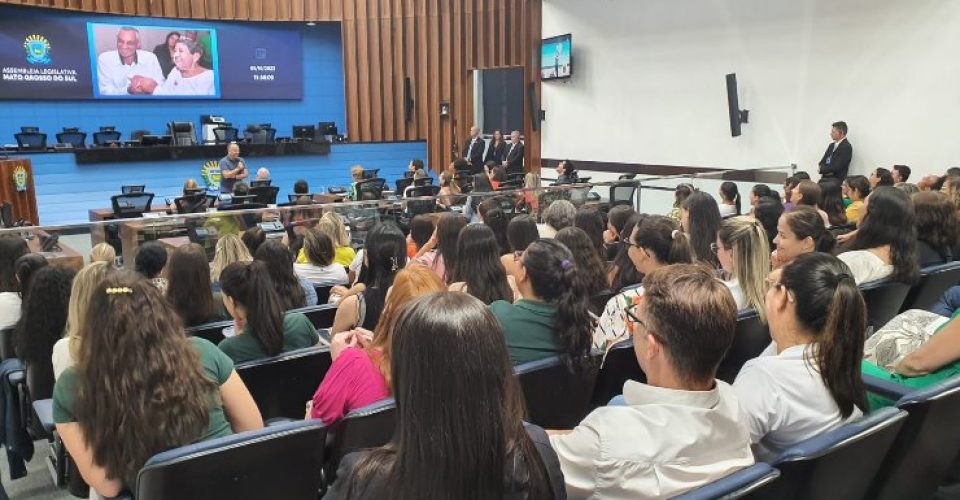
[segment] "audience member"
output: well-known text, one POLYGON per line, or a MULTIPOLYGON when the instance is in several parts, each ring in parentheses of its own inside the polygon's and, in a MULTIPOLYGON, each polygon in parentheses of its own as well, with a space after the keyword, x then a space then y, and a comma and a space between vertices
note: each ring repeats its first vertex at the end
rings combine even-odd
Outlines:
POLYGON ((108 262, 111 266, 116 265, 116 251, 113 246, 105 242, 100 242, 91 249, 89 261, 90 263, 97 262, 108 262))
POLYGON ((621 405, 597 408, 570 432, 551 432, 551 442, 559 457, 569 498, 663 498, 672 497, 716 480, 754 463, 749 432, 734 390, 727 383, 715 379, 716 370, 733 340, 737 316, 735 304, 727 290, 704 268, 692 265, 671 265, 652 272, 644 278, 645 299, 628 310, 637 360, 646 377, 646 383, 626 381, 621 405))
POLYGON ((434 224, 434 217, 428 214, 420 214, 413 217, 410 222, 409 233, 407 237, 407 257, 411 259, 415 258, 418 252, 430 239, 435 229, 434 224))
POLYGON ((576 208, 570 201, 561 199, 553 201, 550 205, 545 208, 542 214, 543 224, 538 224, 538 229, 539 233, 542 238, 553 238, 558 230, 575 225, 576 208))
POLYGON ((565 246, 551 239, 541 239, 532 243, 517 260, 516 279, 517 286, 523 298, 512 304, 506 301, 496 301, 489 306, 503 326, 510 357, 514 364, 521 364, 553 356, 560 355, 568 366, 578 369, 588 362, 590 347, 590 336, 596 322, 589 313, 589 297, 578 279, 578 270, 573 256, 565 246))
POLYGON ((621 291, 628 287, 641 283, 643 279, 643 275, 634 264, 630 256, 631 240, 632 235, 637 225, 649 215, 633 213, 624 225, 621 234, 622 240, 620 243, 620 249, 608 269, 607 274, 610 285, 610 290, 616 293, 621 291))
POLYGON ((557 180, 555 184, 573 184, 578 182, 578 174, 572 161, 568 160, 561 160, 555 169, 558 176, 557 180))
POLYGON ((147 241, 139 245, 135 257, 135 270, 146 278, 160 290, 161 294, 165 293, 168 285, 167 279, 163 276, 163 272, 166 265, 168 257, 166 247, 158 241, 147 241))
POLYGON ((335 253, 334 245, 329 236, 317 228, 311 228, 304 235, 303 251, 307 261, 306 263, 294 263, 294 269, 298 277, 304 278, 316 287, 343 285, 348 283, 347 272, 343 265, 334 263, 335 253))
POLYGON ((214 258, 210 265, 210 275, 213 291, 219 291, 219 287, 220 275, 223 269, 229 265, 236 262, 251 262, 253 259, 243 242, 237 234, 227 234, 220 237, 216 244, 215 249, 214 258))
MULTIPOLYGON (((250 187, 247 183, 243 182, 238 182, 233 186, 232 197, 247 197, 250 193, 250 187)), ((235 205, 237 203, 232 203, 235 205)))
POLYGON ((293 189, 293 193, 299 195, 305 195, 310 194, 309 186, 307 180, 300 179, 294 182, 293 189))
POLYGON ((843 250, 849 250, 839 254, 839 258, 850 267, 852 274, 858 285, 866 282, 884 279, 911 284, 918 278, 918 267, 916 254, 917 234, 915 213, 910 198, 903 191, 887 186, 881 186, 870 194, 864 206, 857 232, 843 250))
MULTIPOLYGON (((324 214, 317 225, 317 229, 324 233, 329 237, 335 248, 335 252, 334 263, 344 267, 348 267, 356 256, 356 252, 351 246, 351 240, 341 216, 337 212, 329 211, 324 214)), ((304 263, 308 262, 304 255, 297 262, 304 263)))
POLYGON ((764 301, 766 289, 765 280, 771 269, 770 257, 771 253, 768 243, 768 238, 760 222, 748 216, 738 216, 723 221, 717 236, 716 246, 718 258, 725 278, 724 283, 728 286, 735 300, 738 310, 753 309, 758 313, 761 321, 765 321, 764 301))
POLYGON ((222 340, 217 346, 236 363, 276 356, 282 352, 314 346, 319 342, 319 336, 307 317, 301 313, 284 312, 281 299, 270 276, 267 264, 261 261, 233 263, 225 268, 222 275, 223 298, 224 306, 234 320, 234 335, 222 340))
MULTIPOLYGON (((645 276, 655 270, 671 264, 692 263, 692 253, 688 238, 673 219, 660 216, 647 216, 636 225, 629 238, 627 252, 630 261, 641 276, 645 276)), ((644 288, 639 286, 622 291, 608 301, 593 333, 593 346, 605 351, 630 335, 626 310, 639 302, 644 292, 644 288)))
POLYGON ((493 189, 497 190, 501 189, 501 184, 507 181, 507 173, 503 166, 500 165, 491 161, 486 164, 484 168, 484 172, 488 179, 493 189))
POLYGON ((882 167, 878 167, 871 172, 869 178, 869 182, 872 189, 883 186, 894 186, 894 181, 890 170, 882 167))
POLYGON ((26 241, 19 237, 3 236, 0 240, 0 329, 6 329, 15 326, 20 318, 22 301, 20 284, 18 282, 14 263, 22 256, 29 252, 26 241))
POLYGON ((500 255, 509 253, 510 247, 507 235, 509 222, 510 220, 501 207, 499 198, 489 198, 480 203, 479 210, 484 224, 492 230, 496 238, 500 255))
POLYGON ((919 190, 922 191, 940 191, 943 181, 943 180, 939 175, 929 174, 922 177, 920 181, 917 184, 919 190))
POLYGON ((610 291, 608 287, 605 264, 587 233, 578 227, 568 227, 558 232, 555 239, 567 247, 573 255, 577 271, 578 289, 583 290, 590 299, 590 309, 592 313, 597 315, 601 314, 610 291), (596 302, 602 299, 601 303, 596 302))
POLYGON ((500 250, 496 237, 490 228, 482 224, 472 224, 463 228, 460 232, 457 245, 457 263, 451 270, 449 290, 468 293, 486 304, 490 304, 496 301, 514 302, 518 294, 512 281, 508 277, 500 260, 500 250))
POLYGON ((414 265, 398 271, 389 291, 382 313, 373 331, 358 329, 337 333, 331 341, 331 357, 333 362, 313 396, 307 417, 320 419, 330 426, 352 410, 371 404, 389 396, 391 387, 390 366, 392 337, 398 317, 409 302, 420 296, 443 291, 443 285, 434 273, 422 265, 414 265))
POLYGON ((949 174, 943 177, 942 187, 938 190, 948 195, 957 206, 960 207, 960 174, 954 175, 949 175, 949 174))
POLYGON ((674 196, 674 201, 671 210, 667 216, 679 222, 681 217, 681 207, 685 200, 692 194, 698 190, 691 184, 685 183, 681 183, 676 186, 674 196))
POLYGON ((795 176, 789 176, 784 183, 784 198, 783 209, 787 212, 791 211, 795 206, 793 199, 793 192, 801 180, 795 176))
POLYGON ((490 144, 487 149, 486 153, 483 160, 484 164, 492 162, 497 166, 501 166, 506 159, 506 151, 507 145, 501 130, 494 130, 490 144))
POLYGON ((858 223, 860 219, 863 209, 864 201, 869 194, 871 189, 869 181, 866 177, 859 175, 848 176, 843 185, 846 186, 848 191, 848 196, 851 201, 850 205, 844 210, 848 223, 858 223))
POLYGON ((440 215, 433 236, 420 250, 416 258, 412 261, 426 266, 435 272, 442 281, 449 284, 453 268, 456 264, 457 256, 457 242, 460 232, 467 224, 466 218, 454 213, 445 213, 440 215))
MULTIPOLYGON (((823 219, 825 227, 831 227, 829 216, 825 211, 820 208, 823 196, 823 190, 822 185, 808 180, 803 180, 798 185, 793 194, 794 202, 796 206, 806 205, 816 209, 818 213, 823 219)), ((824 184, 833 184, 831 182, 824 184)))
POLYGON ((774 241, 776 249, 772 252, 771 261, 774 269, 778 269, 791 262, 799 255, 814 252, 832 253, 836 244, 836 240, 823 224, 823 218, 810 206, 801 206, 790 212, 782 214, 777 223, 774 241))
POLYGON ((494 189, 488 177, 482 173, 472 175, 472 189, 469 193, 474 193, 479 196, 470 195, 467 198, 463 208, 463 215, 469 219, 471 223, 478 223, 483 221, 478 209, 479 204, 489 198, 480 194, 485 193, 492 193, 494 189))
POLYGON ((33 277, 37 271, 49 265, 49 262, 41 254, 35 253, 27 253, 16 259, 13 264, 15 277, 19 289, 18 293, 22 302, 29 288, 33 277))
POLYGON ((604 233, 606 229, 606 225, 600 212, 594 209, 582 208, 577 210, 574 219, 574 226, 581 229, 585 232, 597 251, 598 256, 605 256, 604 239, 604 233))
MULTIPOLYGON (((414 181, 425 178, 429 177, 425 170, 419 169, 414 171, 412 177, 414 181)), ((405 188, 401 194, 405 198, 410 197, 417 186, 413 183, 405 188)))
POLYGON ((241 234, 241 240, 246 247, 250 255, 254 255, 259 247, 266 241, 266 233, 258 226, 252 226, 241 234))
POLYGON ((405 308, 392 332, 391 372, 397 409, 396 430, 390 443, 383 447, 347 455, 340 463, 336 481, 326 495, 326 499, 367 498, 484 499, 510 497, 537 499, 564 498, 562 477, 557 460, 542 429, 523 423, 524 405, 518 383, 507 358, 503 330, 481 302, 464 294, 449 292, 417 298, 405 308), (435 311, 450 311, 438 316, 435 311))
POLYGON ((707 193, 698 191, 686 199, 681 207, 681 223, 689 241, 693 258, 715 269, 719 267, 719 262, 717 256, 711 249, 711 245, 716 242, 716 236, 721 223, 721 219, 716 201, 707 193))
POLYGON ((331 293, 341 292, 344 296, 340 300, 331 332, 335 334, 357 328, 373 330, 380 318, 388 291, 400 269, 407 265, 405 241, 402 231, 393 223, 381 223, 367 233, 363 255, 363 264, 357 284, 349 291, 337 289, 331 293))
POLYGON ((260 167, 257 171, 253 182, 265 182, 264 186, 265 185, 270 185, 271 175, 268 169, 264 167, 260 167))
MULTIPOLYGON (((75 273, 72 269, 58 266, 46 266, 36 271, 23 300, 22 314, 15 330, 14 343, 16 355, 27 370, 39 374, 34 380, 54 380, 52 357, 54 345, 63 337, 66 325, 72 283, 75 273)), ((31 386, 30 397, 34 400, 49 399, 53 387, 31 386)))
POLYGON ((539 234, 535 220, 530 215, 522 214, 511 219, 507 227, 507 237, 509 245, 509 252, 501 256, 501 262, 509 276, 516 277, 516 261, 518 256, 533 242, 539 238, 539 234))
POLYGON ((105 278, 115 271, 113 266, 105 262, 96 262, 87 265, 76 274, 72 282, 68 306, 66 328, 66 334, 53 345, 52 362, 55 377, 59 378, 64 371, 75 364, 79 354, 80 345, 86 333, 83 328, 87 321, 90 300, 100 284, 105 278))
POLYGON ((915 195, 911 198, 916 216, 917 229, 916 233, 918 238, 916 254, 920 268, 951 262, 957 258, 954 252, 960 242, 960 220, 958 216, 957 207, 949 197, 942 193, 936 192, 923 192, 915 195))
POLYGON ((921 192, 919 188, 916 184, 908 183, 899 183, 895 185, 895 187, 902 190, 909 195, 913 196, 911 195, 921 192))
POLYGON ((721 184, 718 193, 722 201, 718 206, 721 217, 725 218, 735 216, 741 214, 741 201, 737 186, 734 182, 726 181, 721 184))
POLYGON ((279 295, 282 309, 288 310, 317 305, 318 300, 316 291, 310 282, 303 278, 298 278, 293 270, 292 255, 287 246, 277 239, 272 239, 267 241, 256 250, 255 259, 265 264, 275 287, 279 295))
POLYGON ((408 165, 407 172, 405 173, 405 177, 412 177, 414 173, 418 170, 425 170, 425 165, 422 159, 415 158, 410 161, 408 165))
POLYGON ((447 172, 445 172, 440 175, 440 189, 437 198, 437 205, 443 209, 447 209, 456 204, 457 197, 462 193, 454 178, 454 174, 447 172))
POLYGON ((135 487, 138 472, 150 457, 163 451, 199 441, 260 428, 263 424, 258 408, 233 367, 233 363, 206 340, 186 337, 172 310, 157 289, 145 280, 131 273, 119 273, 108 278, 93 291, 83 330, 88 332, 78 352, 77 366, 66 370, 57 381, 53 397, 53 414, 57 432, 85 482, 102 497, 116 497, 123 489, 135 487))
POLYGON ((629 205, 618 205, 611 208, 607 215, 607 228, 603 235, 604 244, 606 251, 603 258, 607 261, 613 261, 623 245, 623 232, 624 226, 630 217, 636 213, 633 207, 629 205))
POLYGON ((896 187, 907 182, 911 173, 910 167, 906 165, 893 165, 891 172, 891 177, 896 187))
POLYGON ((842 194, 841 183, 837 182, 826 182, 819 185, 821 189, 821 197, 817 207, 827 214, 829 225, 833 227, 843 226, 847 224, 847 220, 843 203, 842 194))
POLYGON ((166 297, 173 309, 179 316, 184 327, 191 327, 225 319, 229 317, 224 309, 220 292, 213 292, 206 252, 199 244, 191 243, 177 248, 171 253, 167 266, 167 282, 166 297))
MULTIPOLYGON (((773 192, 767 184, 756 184, 752 187, 750 195, 751 211, 755 211, 761 199, 767 197, 772 197, 773 192)), ((796 205, 796 199, 790 200, 796 205)))
POLYGON ((360 165, 355 165, 350 168, 351 176, 351 183, 347 192, 347 199, 351 201, 358 201, 360 198, 357 185, 364 180, 364 168, 360 165))
POLYGON ((771 284, 766 299, 767 320, 773 342, 759 357, 746 362, 734 382, 734 388, 741 403, 758 459, 770 460, 791 445, 826 432, 861 416, 866 409, 866 394, 860 372, 866 326, 866 306, 848 267, 835 257, 820 252, 800 256, 782 269, 773 271, 768 280, 771 284))
POLYGON ((770 247, 774 246, 773 240, 777 232, 777 228, 778 220, 784 212, 784 206, 777 199, 770 197, 766 197, 758 201, 752 213, 753 216, 762 224, 769 239, 770 247))

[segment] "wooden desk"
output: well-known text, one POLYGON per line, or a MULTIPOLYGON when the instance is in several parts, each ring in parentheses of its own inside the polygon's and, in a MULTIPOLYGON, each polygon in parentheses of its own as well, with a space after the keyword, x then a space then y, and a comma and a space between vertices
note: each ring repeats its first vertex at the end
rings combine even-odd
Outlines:
MULTIPOLYGON (((111 220, 115 220, 113 208, 94 208, 88 210, 88 220, 92 222, 97 222, 111 220)), ((106 237, 104 225, 96 225, 91 227, 90 236, 91 234, 91 244, 96 245, 106 241, 106 237)), ((166 214, 168 207, 164 206, 152 206, 150 212, 151 213, 166 214)))
POLYGON ((57 252, 41 252, 40 247, 40 235, 47 236, 46 232, 39 230, 34 230, 34 238, 27 241, 27 246, 31 252, 40 254, 45 257, 50 265, 66 267, 78 271, 84 267, 84 257, 60 240, 58 243, 61 251, 57 252))

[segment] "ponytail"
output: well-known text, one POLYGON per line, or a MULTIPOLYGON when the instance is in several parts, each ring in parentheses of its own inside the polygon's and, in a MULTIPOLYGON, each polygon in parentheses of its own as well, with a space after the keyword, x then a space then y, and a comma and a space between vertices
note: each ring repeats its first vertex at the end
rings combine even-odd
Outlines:
POLYGON ((255 261, 251 263, 234 263, 226 267, 221 274, 221 282, 222 292, 246 309, 249 332, 264 352, 271 357, 282 353, 284 343, 283 326, 284 310, 269 273, 267 265, 261 261, 255 261))
POLYGON ((741 215, 742 211, 741 200, 739 193, 738 192, 735 196, 733 202, 734 200, 737 215, 741 215))
POLYGON ((671 233, 671 240, 667 257, 663 264, 683 263, 687 263, 692 261, 690 242, 688 236, 681 229, 674 229, 671 233))
POLYGON ((596 319, 589 313, 589 293, 578 278, 578 270, 572 253, 562 244, 552 239, 538 239, 527 248, 523 264, 531 281, 534 292, 539 299, 557 306, 555 326, 564 361, 574 372, 579 372, 587 365, 596 319))
POLYGON ((690 263, 692 259, 692 254, 690 238, 680 227, 679 223, 672 219, 662 216, 648 216, 637 224, 632 235, 628 235, 628 239, 632 239, 633 243, 645 249, 661 264, 666 265, 678 263, 690 263))

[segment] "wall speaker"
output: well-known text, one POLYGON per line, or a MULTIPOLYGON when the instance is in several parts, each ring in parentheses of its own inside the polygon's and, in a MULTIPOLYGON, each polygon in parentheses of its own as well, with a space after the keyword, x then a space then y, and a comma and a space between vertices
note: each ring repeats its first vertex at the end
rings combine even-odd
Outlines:
POLYGON ((415 103, 413 97, 411 80, 408 76, 404 78, 403 96, 404 116, 404 120, 409 123, 413 118, 413 112, 415 103))
POLYGON ((741 135, 741 124, 748 123, 749 110, 739 110, 738 94, 736 73, 726 74, 726 86, 728 102, 728 113, 730 125, 731 135, 736 137, 741 135))

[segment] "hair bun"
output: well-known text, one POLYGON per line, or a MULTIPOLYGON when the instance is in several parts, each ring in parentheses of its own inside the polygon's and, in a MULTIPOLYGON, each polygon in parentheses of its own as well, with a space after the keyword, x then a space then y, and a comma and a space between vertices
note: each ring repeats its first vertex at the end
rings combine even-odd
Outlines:
POLYGON ((680 234, 683 233, 678 229, 674 229, 671 233, 671 238, 674 240, 678 239, 680 234))

